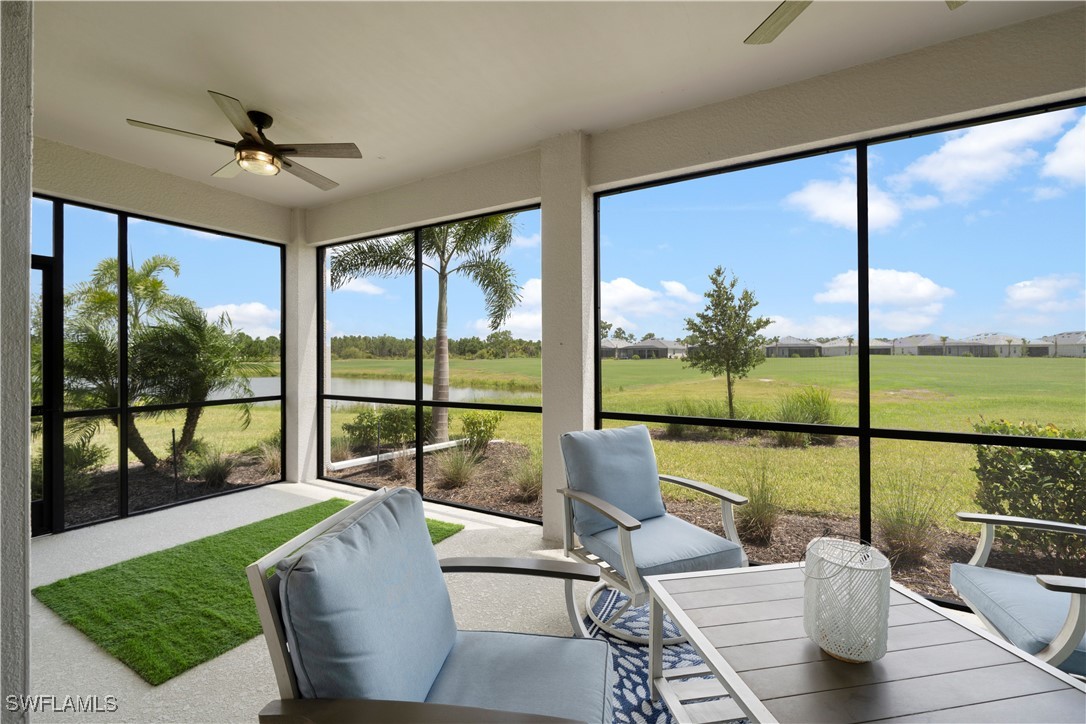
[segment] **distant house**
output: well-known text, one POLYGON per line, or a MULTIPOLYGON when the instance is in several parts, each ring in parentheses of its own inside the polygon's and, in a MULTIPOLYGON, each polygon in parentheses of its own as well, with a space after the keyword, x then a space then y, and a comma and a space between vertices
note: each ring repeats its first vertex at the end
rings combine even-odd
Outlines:
POLYGON ((1042 337, 1040 341, 1052 344, 1052 357, 1086 357, 1086 331, 1073 331, 1042 337))
MULTIPOLYGON (((846 337, 840 337, 820 344, 821 356, 828 357, 855 355, 859 353, 859 341, 854 338, 851 346, 846 337)), ((871 355, 889 355, 891 351, 891 343, 874 339, 869 342, 868 348, 871 355)))
POLYGON ((818 343, 789 336, 780 337, 776 342, 766 345, 766 357, 789 358, 794 356, 803 357, 816 357, 821 355, 821 349, 818 343))
POLYGON ((985 347, 983 353, 974 356, 996 357, 1047 356, 1043 354, 1030 354, 1027 340, 1007 333, 994 332, 978 334, 968 337, 965 341, 978 343, 985 347))
POLYGON ((626 349, 631 343, 613 338, 606 338, 600 341, 600 354, 601 358, 622 358, 626 356, 619 353, 626 349))
POLYGON ((674 340, 670 340, 654 338, 628 344, 620 350, 616 350, 616 357, 631 359, 635 356, 640 359, 659 359, 686 358, 687 346, 674 340))
POLYGON ((948 337, 944 340, 941 336, 930 334, 921 334, 900 338, 892 341, 893 354, 902 355, 927 356, 996 356, 983 343, 955 339, 948 337))
POLYGON ((892 342, 879 339, 872 339, 869 343, 869 355, 891 355, 893 350, 892 342))

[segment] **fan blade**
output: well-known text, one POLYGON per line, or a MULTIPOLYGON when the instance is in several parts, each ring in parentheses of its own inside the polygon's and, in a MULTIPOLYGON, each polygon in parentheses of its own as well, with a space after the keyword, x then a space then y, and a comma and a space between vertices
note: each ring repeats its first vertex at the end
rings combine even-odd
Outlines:
POLYGON ((133 126, 150 130, 158 131, 208 141, 233 148, 235 144, 231 142, 204 135, 144 122, 132 119, 126 119, 127 123, 133 126))
POLYGON ((276 144, 276 153, 281 156, 313 157, 326 158, 362 158, 362 154, 356 145, 352 143, 326 143, 322 144, 276 144))
POLYGON ((965 4, 966 0, 945 0, 946 4, 950 10, 954 10, 960 7, 965 4))
POLYGON ((311 184, 326 191, 337 187, 339 184, 325 177, 310 169, 293 162, 283 159, 282 162, 282 169, 311 184))
POLYGON ((767 44, 771 42, 785 29, 811 4, 811 0, 785 0, 744 40, 744 44, 767 44))
POLYGON ((242 136, 257 143, 264 144, 258 130, 248 116, 244 108, 238 99, 210 90, 208 92, 231 123, 242 136))
POLYGON ((220 178, 235 178, 242 170, 242 169, 235 159, 233 159, 212 174, 213 177, 220 178))

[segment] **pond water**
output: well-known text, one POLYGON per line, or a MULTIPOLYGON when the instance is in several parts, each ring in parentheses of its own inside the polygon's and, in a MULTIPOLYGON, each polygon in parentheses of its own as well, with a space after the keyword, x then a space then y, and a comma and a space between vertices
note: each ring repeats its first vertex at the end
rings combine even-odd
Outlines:
MULTIPOLYGON (((413 399, 415 392, 414 382, 407 381, 342 378, 331 378, 329 394, 400 399, 413 399)), ((538 397, 538 393, 528 392, 514 392, 503 390, 450 387, 449 401, 464 402, 472 402, 498 398, 521 398, 538 397)), ((280 377, 251 377, 250 384, 255 396, 271 396, 280 394, 280 377)), ((432 399, 432 385, 423 384, 424 399, 432 399)), ((210 399, 224 399, 226 395, 215 392, 210 399)), ((354 404, 341 401, 332 401, 333 406, 354 404)))

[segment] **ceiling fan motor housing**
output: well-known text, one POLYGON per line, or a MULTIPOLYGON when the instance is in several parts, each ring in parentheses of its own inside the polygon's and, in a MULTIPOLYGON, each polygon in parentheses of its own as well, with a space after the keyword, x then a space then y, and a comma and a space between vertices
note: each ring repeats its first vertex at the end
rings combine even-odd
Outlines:
POLYGON ((263 112, 254 110, 247 111, 247 115, 251 122, 260 130, 264 130, 271 127, 273 123, 273 118, 269 115, 263 112))

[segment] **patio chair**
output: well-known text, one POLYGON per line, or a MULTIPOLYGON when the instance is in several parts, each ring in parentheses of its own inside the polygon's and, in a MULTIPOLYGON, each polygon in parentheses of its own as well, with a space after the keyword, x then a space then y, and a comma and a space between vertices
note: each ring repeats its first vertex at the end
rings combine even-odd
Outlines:
MULTIPOLYGON (((647 638, 615 627, 615 622, 631 607, 641 607, 649 601, 644 576, 748 566, 748 559, 740 543, 733 515, 733 506, 746 504, 747 498, 704 483, 659 473, 648 429, 643 425, 621 428, 567 433, 560 438, 568 486, 559 491, 564 497, 564 549, 567 557, 600 566, 602 581, 589 592, 585 604, 590 620, 609 634, 634 643, 647 643, 647 638), (725 538, 666 513, 660 489, 660 481, 674 483, 719 499, 725 538), (598 598, 610 586, 626 595, 628 601, 603 618, 594 610, 598 598)), ((567 606, 575 608, 572 583, 566 583, 567 606)), ((669 644, 685 640, 681 637, 666 639, 669 644)))
POLYGON ((952 563, 950 581, 955 591, 990 631, 1043 661, 1081 678, 1086 676, 1086 579, 1066 576, 1038 575, 1034 576, 986 567, 997 525, 1015 526, 1076 535, 1086 535, 1086 526, 1009 516, 958 512, 959 520, 984 524, 976 552, 967 564, 952 563))
POLYGON ((596 568, 565 561, 492 558, 451 558, 439 563, 427 532, 420 495, 407 488, 389 488, 367 496, 246 567, 282 698, 267 705, 260 715, 261 722, 342 721, 480 722, 609 721, 614 674, 609 646, 602 640, 502 632, 457 630, 442 572, 498 572, 593 581, 599 578, 596 568))

